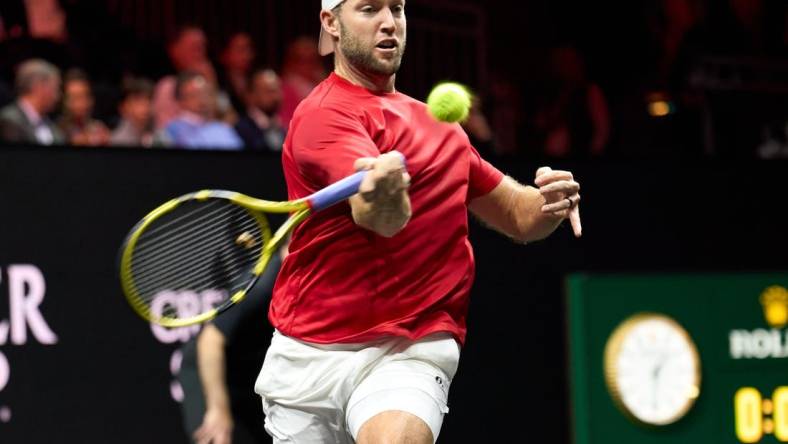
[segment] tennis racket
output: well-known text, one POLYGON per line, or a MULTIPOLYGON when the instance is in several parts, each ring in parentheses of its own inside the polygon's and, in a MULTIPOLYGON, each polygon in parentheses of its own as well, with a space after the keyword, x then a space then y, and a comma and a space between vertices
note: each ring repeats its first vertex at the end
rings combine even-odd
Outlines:
POLYGON ((127 236, 120 250, 119 275, 124 295, 135 312, 147 321, 166 327, 182 327, 209 321, 244 299, 288 234, 311 214, 323 210, 356 194, 367 171, 360 171, 304 199, 282 202, 260 200, 235 192, 220 190, 206 190, 181 196, 158 207, 137 223, 127 236), (291 214, 275 233, 272 232, 265 214, 291 214))

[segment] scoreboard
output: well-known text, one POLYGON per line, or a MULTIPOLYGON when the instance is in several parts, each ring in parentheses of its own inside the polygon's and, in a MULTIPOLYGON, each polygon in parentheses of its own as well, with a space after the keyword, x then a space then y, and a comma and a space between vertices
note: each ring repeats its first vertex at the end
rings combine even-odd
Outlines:
POLYGON ((573 436, 576 444, 649 443, 788 443, 788 275, 775 274, 665 275, 573 275, 568 279, 569 342, 573 436))

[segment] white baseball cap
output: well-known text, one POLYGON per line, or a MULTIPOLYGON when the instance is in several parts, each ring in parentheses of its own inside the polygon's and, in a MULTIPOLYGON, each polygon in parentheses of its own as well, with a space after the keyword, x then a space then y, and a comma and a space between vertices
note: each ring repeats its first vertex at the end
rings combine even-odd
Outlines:
MULTIPOLYGON (((331 36, 326 33, 323 29, 321 23, 321 30, 319 40, 318 50, 320 55, 323 56, 330 54, 334 51, 334 44, 331 36)), ((322 0, 322 10, 326 10, 331 11, 346 0, 322 0)))

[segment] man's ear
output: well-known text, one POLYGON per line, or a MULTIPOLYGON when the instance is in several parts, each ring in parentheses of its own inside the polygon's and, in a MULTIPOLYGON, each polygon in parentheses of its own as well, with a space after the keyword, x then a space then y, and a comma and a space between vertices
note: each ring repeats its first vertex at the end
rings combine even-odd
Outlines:
POLYGON ((339 25, 339 21, 337 16, 331 11, 323 10, 320 15, 321 23, 324 31, 333 37, 338 39, 340 35, 339 25))

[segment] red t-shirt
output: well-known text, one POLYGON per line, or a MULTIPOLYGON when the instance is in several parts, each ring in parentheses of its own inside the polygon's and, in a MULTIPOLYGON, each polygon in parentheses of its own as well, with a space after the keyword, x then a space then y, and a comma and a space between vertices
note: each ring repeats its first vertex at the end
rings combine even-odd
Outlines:
POLYGON ((493 190, 502 180, 503 174, 481 158, 459 125, 438 122, 429 115, 425 104, 400 93, 376 94, 332 74, 303 101, 295 113, 284 147, 283 163, 290 199, 303 198, 353 173, 353 162, 360 157, 374 157, 393 150, 403 153, 412 180, 409 192, 412 208, 412 218, 404 229, 392 238, 386 238, 358 226, 353 221, 349 204, 345 202, 311 216, 294 231, 289 256, 285 259, 275 286, 269 314, 272 325, 285 335, 313 343, 362 343, 388 336, 399 336, 417 339, 436 332, 451 332, 462 344, 466 333, 466 318, 474 272, 473 252, 468 239, 468 202, 493 190))

